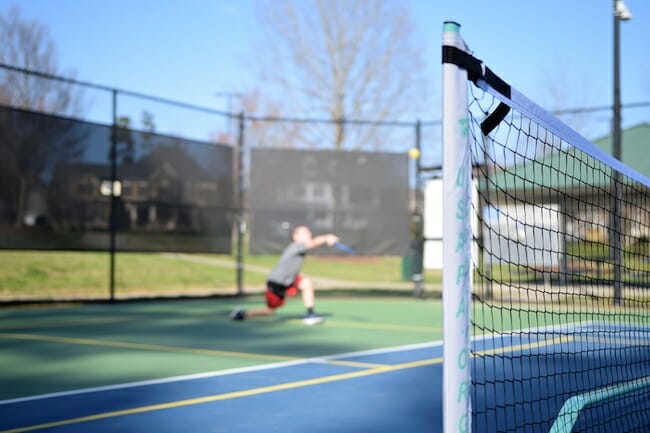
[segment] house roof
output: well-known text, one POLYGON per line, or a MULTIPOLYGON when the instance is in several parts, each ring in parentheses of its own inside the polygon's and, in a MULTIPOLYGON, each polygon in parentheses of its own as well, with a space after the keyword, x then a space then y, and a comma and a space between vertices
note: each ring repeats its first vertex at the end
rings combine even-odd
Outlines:
MULTIPOLYGON (((167 176, 178 177, 192 181, 215 181, 212 177, 192 158, 181 149, 169 146, 159 146, 139 160, 132 164, 119 164, 117 168, 117 178, 125 180, 145 180, 157 175, 160 170, 166 170, 167 176)), ((106 164, 75 162, 59 162, 55 169, 55 178, 64 176, 75 177, 82 175, 92 175, 102 179, 110 176, 110 165, 106 164)))
MULTIPOLYGON (((621 150, 621 161, 626 165, 632 168, 645 176, 650 177, 650 123, 642 123, 622 131, 621 150)), ((608 135, 600 138, 593 141, 594 144, 607 153, 612 155, 613 142, 612 137, 608 135)))
MULTIPOLYGON (((574 148, 570 148, 566 150, 554 152, 541 159, 530 160, 526 163, 510 167, 506 170, 497 170, 490 176, 489 189, 513 191, 534 190, 541 193, 545 190, 550 193, 588 187, 601 187, 608 189, 611 181, 610 168, 592 158, 587 158, 583 155, 579 155, 580 151, 574 148)), ((650 178, 650 158, 647 154, 650 150, 650 123, 643 123, 622 131, 622 162, 645 176, 650 178)), ((612 141, 611 136, 605 136, 596 140, 592 143, 608 154, 612 155, 612 141)))
POLYGON ((166 166, 170 168, 175 176, 181 177, 187 180, 196 181, 209 181, 213 180, 209 174, 191 157, 182 149, 173 146, 159 146, 131 166, 125 165, 119 168, 124 172, 124 178, 140 179, 154 175, 160 169, 166 166))

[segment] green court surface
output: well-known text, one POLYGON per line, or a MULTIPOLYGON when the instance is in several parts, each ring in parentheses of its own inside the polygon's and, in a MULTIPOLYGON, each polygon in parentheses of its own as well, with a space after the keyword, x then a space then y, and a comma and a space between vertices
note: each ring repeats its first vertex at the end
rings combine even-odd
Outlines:
POLYGON ((263 297, 254 296, 241 299, 215 299, 52 306, 0 310, 0 400, 5 400, 102 386, 260 365, 290 360, 316 357, 440 340, 442 332, 440 300, 426 300, 403 297, 323 297, 317 300, 317 312, 327 317, 324 325, 305 326, 301 319, 304 309, 299 299, 291 299, 274 317, 234 322, 227 316, 234 306, 253 307, 262 305, 263 297))

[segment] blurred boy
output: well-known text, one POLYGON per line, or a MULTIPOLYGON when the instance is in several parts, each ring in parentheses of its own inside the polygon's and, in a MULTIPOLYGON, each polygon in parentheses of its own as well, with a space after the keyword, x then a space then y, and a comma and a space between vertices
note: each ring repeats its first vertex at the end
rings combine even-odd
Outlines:
POLYGON ((243 320, 247 318, 272 315, 276 309, 283 305, 287 296, 295 296, 300 290, 304 305, 307 310, 303 320, 306 325, 320 324, 325 320, 314 312, 314 290, 312 281, 299 273, 308 250, 324 245, 333 246, 339 239, 335 234, 327 234, 313 237, 309 228, 305 226, 297 226, 292 233, 292 243, 285 248, 278 262, 268 276, 266 294, 266 307, 246 311, 237 306, 230 314, 231 320, 243 320))

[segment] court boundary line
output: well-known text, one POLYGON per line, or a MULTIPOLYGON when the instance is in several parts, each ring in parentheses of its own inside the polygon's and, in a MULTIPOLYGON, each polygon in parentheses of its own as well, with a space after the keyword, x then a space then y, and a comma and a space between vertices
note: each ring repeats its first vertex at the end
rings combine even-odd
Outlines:
POLYGON ((0 332, 0 338, 20 340, 54 342, 59 343, 102 347, 164 352, 183 354, 188 354, 244 358, 249 358, 261 360, 273 360, 284 361, 297 359, 301 358, 277 355, 273 355, 232 351, 225 351, 216 349, 198 348, 145 343, 141 343, 87 338, 57 336, 37 334, 21 333, 0 332))
MULTIPOLYGON (((356 323, 348 321, 339 321, 333 320, 326 322, 329 327, 360 329, 366 329, 382 331, 395 331, 400 332, 404 331, 427 332, 438 332, 442 330, 440 327, 431 327, 412 325, 405 325, 382 323, 356 323)), ((290 319, 286 322, 293 324, 303 324, 302 319, 295 318, 297 319, 290 319)))
POLYGON ((364 362, 351 361, 331 359, 332 360, 325 360, 321 362, 316 359, 313 363, 328 365, 343 366, 358 368, 366 369, 370 369, 379 367, 388 366, 389 364, 372 363, 364 362))
MULTIPOLYGON (((109 385, 76 389, 72 390, 42 394, 11 399, 0 400, 0 406, 40 400, 116 390, 193 380, 281 368, 310 363, 325 363, 329 361, 361 356, 367 356, 436 347, 442 347, 442 340, 437 340, 432 342, 418 343, 391 347, 349 352, 338 354, 306 358, 298 358, 289 361, 264 364, 260 365, 192 374, 167 377, 163 378, 121 383, 109 385)), ((507 331, 501 334, 496 333, 473 336, 471 341, 478 341, 508 335, 520 335, 546 331, 555 331, 569 328, 574 329, 585 326, 602 325, 607 323, 599 321, 588 321, 586 322, 570 322, 563 324, 507 331)))
MULTIPOLYGON (((67 391, 55 392, 4 400, 0 400, 0 406, 40 400, 116 390, 193 380, 259 371, 310 363, 325 363, 329 361, 353 357, 374 355, 442 346, 442 339, 437 341, 373 349, 330 355, 306 358, 299 358, 290 361, 271 363, 253 366, 207 372, 131 382, 127 382, 109 385, 76 389, 67 391)), ((508 335, 520 335, 572 327, 574 329, 580 326, 591 326, 595 324, 601 324, 605 322, 593 321, 585 322, 571 322, 564 324, 514 330, 500 334, 492 333, 472 337, 472 341, 478 341, 508 335)))
POLYGON ((24 329, 33 329, 54 327, 58 328, 65 327, 71 327, 83 325, 99 325, 123 322, 135 320, 135 318, 130 317, 113 316, 109 317, 86 318, 78 319, 74 319, 46 320, 38 322, 13 321, 11 319, 7 320, 7 324, 0 325, 0 332, 24 329))
POLYGON ((260 365, 200 373, 139 381, 94 387, 36 395, 4 400, 0 400, 0 406, 33 401, 99 392, 103 392, 123 389, 194 380, 266 370, 281 368, 310 363, 326 363, 331 360, 336 360, 360 356, 367 356, 386 353, 396 353, 403 351, 422 349, 430 347, 442 346, 442 340, 432 342, 420 343, 385 348, 373 349, 330 355, 306 358, 298 358, 289 361, 269 363, 260 365))
POLYGON ((0 431, 0 433, 20 433, 81 423, 137 414, 204 404, 219 401, 299 388, 369 376, 384 373, 397 371, 442 363, 442 357, 435 358, 399 364, 325 376, 250 389, 181 400, 100 413, 44 423, 31 425, 0 431))
MULTIPOLYGON (((0 431, 0 433, 19 433, 62 426, 137 414, 184 407, 215 402, 219 401, 245 397, 305 387, 398 371, 443 363, 443 356, 391 365, 382 366, 352 372, 342 373, 267 386, 225 393, 136 407, 94 414, 44 423, 24 426, 7 430, 0 431)), ((527 344, 499 348, 500 352, 519 351, 536 346, 540 347, 562 343, 561 339, 554 338, 550 340, 527 344)))

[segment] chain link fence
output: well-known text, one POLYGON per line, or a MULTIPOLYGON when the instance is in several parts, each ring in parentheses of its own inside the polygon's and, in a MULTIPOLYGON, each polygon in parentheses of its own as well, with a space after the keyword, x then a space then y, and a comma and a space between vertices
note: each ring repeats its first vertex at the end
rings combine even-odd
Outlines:
MULTIPOLYGON (((0 105, 0 250, 33 253, 33 263, 15 265, 39 268, 38 264, 53 260, 54 252, 66 252, 68 260, 79 260, 70 252, 84 252, 83 258, 99 255, 91 266, 97 274, 95 282, 73 281, 57 291, 47 279, 25 291, 20 288, 30 284, 0 280, 4 300, 14 300, 76 297, 111 300, 125 297, 205 295, 217 293, 241 294, 247 284, 263 285, 264 275, 253 275, 244 263, 250 255, 277 255, 289 240, 290 229, 301 223, 310 226, 315 233, 336 232, 362 256, 420 256, 410 263, 406 278, 421 273, 421 242, 412 242, 421 238, 421 184, 423 174, 438 163, 437 123, 342 121, 272 118, 226 112, 76 80, 0 65, 0 80, 9 74, 27 77, 35 89, 47 90, 57 84, 80 96, 72 106, 5 101, 0 105), (205 270, 204 265, 227 267, 227 273, 205 270), (411 147, 422 151, 420 158, 408 158, 411 147)), ((316 254, 335 254, 332 250, 320 249, 316 254)))
MULTIPOLYGON (((81 298, 104 299, 162 296, 202 296, 214 294, 241 294, 249 287, 264 287, 265 272, 288 241, 291 228, 304 223, 317 233, 336 232, 363 257, 385 256, 399 259, 400 281, 409 281, 416 293, 422 292, 423 275, 422 258, 424 247, 436 249, 441 243, 441 230, 423 233, 424 191, 427 183, 441 176, 441 130, 439 121, 380 121, 285 118, 233 112, 230 92, 228 111, 215 109, 0 64, 0 83, 21 83, 29 91, 0 94, 0 248, 3 258, 0 268, 0 297, 2 301, 81 298)), ((605 125, 610 106, 558 111, 574 124, 605 125)), ((642 119, 650 103, 624 105, 625 114, 642 119)), ((323 248, 314 253, 320 255, 342 254, 323 248)))

